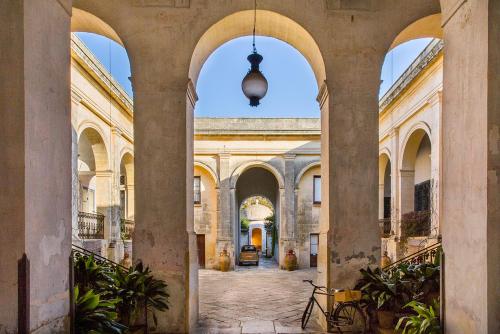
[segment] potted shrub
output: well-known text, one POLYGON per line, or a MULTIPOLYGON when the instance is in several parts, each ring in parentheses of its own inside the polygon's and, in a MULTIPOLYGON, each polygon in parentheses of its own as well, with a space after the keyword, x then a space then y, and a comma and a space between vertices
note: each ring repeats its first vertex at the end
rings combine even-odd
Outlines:
POLYGON ((358 282, 356 289, 362 290, 362 304, 376 313, 379 325, 379 327, 386 329, 393 328, 396 312, 400 310, 410 299, 410 295, 407 282, 391 276, 383 272, 378 268, 374 270, 369 268, 361 270, 362 278, 358 282))

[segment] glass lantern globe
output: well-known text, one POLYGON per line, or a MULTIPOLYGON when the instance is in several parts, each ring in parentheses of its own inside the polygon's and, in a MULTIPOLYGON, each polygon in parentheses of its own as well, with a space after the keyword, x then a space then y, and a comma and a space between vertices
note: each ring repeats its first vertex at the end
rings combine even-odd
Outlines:
POLYGON ((244 78, 242 82, 242 89, 244 94, 250 101, 250 106, 257 106, 260 104, 260 100, 266 95, 268 88, 268 84, 267 80, 261 72, 258 65, 262 62, 263 58, 261 55, 255 52, 250 54, 247 58, 251 65, 251 68, 247 74, 244 78))

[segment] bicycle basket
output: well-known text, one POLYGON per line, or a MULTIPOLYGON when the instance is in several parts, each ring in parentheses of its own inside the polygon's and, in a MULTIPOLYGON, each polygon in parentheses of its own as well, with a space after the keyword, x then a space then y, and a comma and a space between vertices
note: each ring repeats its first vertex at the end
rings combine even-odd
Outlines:
POLYGON ((335 292, 334 294, 334 298, 335 302, 344 302, 359 301, 361 298, 361 291, 359 290, 342 290, 344 291, 335 292))

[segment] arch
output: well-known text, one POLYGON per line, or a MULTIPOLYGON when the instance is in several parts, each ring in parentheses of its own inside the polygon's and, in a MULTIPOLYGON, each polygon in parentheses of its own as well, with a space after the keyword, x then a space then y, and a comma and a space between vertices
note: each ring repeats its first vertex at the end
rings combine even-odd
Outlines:
MULTIPOLYGON (((401 146, 400 159, 399 163, 400 169, 405 170, 412 170, 420 143, 425 134, 428 136, 429 140, 431 139, 431 131, 430 127, 427 123, 423 122, 419 122, 412 127, 408 132, 401 146)), ((432 148, 432 141, 431 146, 432 148)))
POLYGON ((217 190, 218 189, 220 185, 219 178, 217 174, 211 167, 204 163, 200 161, 196 161, 195 159, 194 163, 194 167, 198 167, 203 169, 210 174, 213 180, 216 185, 217 190))
POLYGON ((300 170, 295 180, 295 189, 299 189, 299 185, 302 178, 305 173, 309 170, 315 167, 320 167, 321 165, 321 161, 315 161, 308 164, 300 170))
POLYGON ((73 7, 72 11, 71 26, 71 32, 86 32, 95 33, 104 36, 113 40, 123 46, 125 45, 114 29, 101 19, 95 15, 81 9, 73 7))
POLYGON ((259 167, 264 169, 272 173, 275 177, 277 182, 280 189, 284 188, 284 178, 282 174, 274 167, 268 163, 261 161, 250 161, 242 164, 235 169, 231 175, 230 180, 230 187, 234 189, 236 185, 238 178, 246 171, 252 168, 259 167))
POLYGON ((443 30, 441 26, 441 22, 442 18, 441 13, 437 13, 419 19, 415 21, 402 30, 395 38, 392 43, 389 49, 390 50, 404 43, 414 39, 425 38, 436 38, 443 39, 443 30))
POLYGON ((78 151, 80 156, 82 150, 86 150, 87 148, 92 151, 93 156, 91 157, 93 160, 88 162, 91 164, 89 166, 91 170, 96 171, 103 171, 109 169, 109 163, 108 150, 106 146, 105 142, 100 132, 93 127, 85 127, 81 132, 78 137, 78 151), (82 143, 83 139, 86 142, 82 143), (86 148, 86 144, 88 147, 86 148))
MULTIPOLYGON (((257 14, 256 35, 272 37, 279 39, 291 45, 295 48, 307 59, 315 74, 319 89, 326 79, 326 71, 322 55, 318 45, 309 32, 296 22, 286 16, 267 10, 257 10, 257 14)), ((197 80, 202 67, 208 57, 215 50, 221 45, 235 38, 250 35, 252 31, 254 16, 254 10, 246 10, 234 13, 225 17, 210 27, 202 36, 198 42, 193 52, 189 69, 189 78, 196 88, 197 80)))
POLYGON ((120 172, 122 172, 122 167, 125 172, 126 178, 126 185, 134 185, 134 158, 133 154, 129 152, 126 152, 121 156, 120 161, 120 172))
POLYGON ((391 163, 390 155, 388 153, 384 152, 383 152, 379 154, 379 185, 384 184, 385 180, 385 173, 387 166, 387 165, 391 163))

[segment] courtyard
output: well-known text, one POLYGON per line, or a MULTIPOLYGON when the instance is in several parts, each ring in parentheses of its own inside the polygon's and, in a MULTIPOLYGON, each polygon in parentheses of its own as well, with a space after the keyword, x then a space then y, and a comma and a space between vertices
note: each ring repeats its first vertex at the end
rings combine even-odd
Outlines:
POLYGON ((311 292, 310 287, 301 281, 307 279, 316 280, 316 268, 298 270, 289 272, 280 270, 274 260, 262 258, 258 267, 252 266, 238 266, 234 271, 224 272, 203 269, 199 271, 199 333, 317 333, 312 325, 308 325, 308 331, 302 331, 300 325, 301 317, 311 292))

